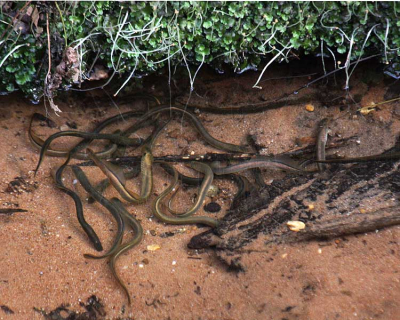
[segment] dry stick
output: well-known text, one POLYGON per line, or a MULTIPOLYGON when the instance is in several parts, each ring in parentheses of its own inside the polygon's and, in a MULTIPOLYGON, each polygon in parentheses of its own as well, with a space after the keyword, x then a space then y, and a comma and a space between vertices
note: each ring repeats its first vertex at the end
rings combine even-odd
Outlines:
POLYGON ((60 15, 61 21, 63 26, 65 41, 65 46, 67 49, 67 37, 64 21, 61 10, 60 9, 57 3, 57 1, 54 2, 57 9, 60 15))
POLYGON ((14 213, 21 212, 28 212, 27 210, 18 208, 3 208, 1 209, 0 210, 0 215, 2 214, 10 216, 11 215, 14 213))
POLYGON ((45 81, 47 82, 47 79, 50 73, 51 69, 51 45, 50 41, 49 26, 49 17, 47 11, 46 14, 46 28, 47 32, 48 50, 48 66, 49 64, 48 70, 45 81))
MULTIPOLYGON (((195 161, 210 162, 217 161, 240 160, 248 160, 257 155, 258 154, 252 153, 244 153, 240 154, 236 153, 225 153, 221 154, 215 153, 208 153, 203 155, 188 155, 184 156, 180 155, 170 155, 158 157, 154 157, 154 162, 188 162, 195 161)), ((131 165, 136 164, 141 162, 141 156, 134 156, 130 157, 123 157, 112 159, 107 159, 107 161, 111 161, 113 163, 121 165, 131 165)), ((90 161, 78 163, 78 166, 94 166, 94 162, 90 161)))
POLYGON ((400 100, 400 97, 392 99, 379 102, 375 104, 371 105, 371 107, 373 107, 381 105, 390 103, 400 100))
POLYGON ((49 102, 51 107, 54 111, 57 116, 57 112, 63 112, 57 107, 59 106, 55 105, 52 98, 48 92, 48 81, 51 75, 51 46, 49 28, 49 16, 47 11, 46 13, 46 28, 47 32, 48 50, 48 71, 45 78, 44 87, 45 97, 46 95, 49 100, 49 102))
MULTIPOLYGON (((206 153, 208 154, 196 155, 169 155, 157 157, 154 157, 154 161, 163 162, 175 162, 179 163, 183 162, 200 161, 206 162, 221 161, 231 161, 248 160, 260 154, 256 153, 206 153)), ((286 151, 277 155, 291 155, 296 156, 309 154, 313 154, 315 150, 315 142, 305 146, 286 151)), ((133 156, 129 157, 125 157, 106 159, 116 164, 125 165, 133 165, 141 162, 141 156, 133 156)), ((330 149, 342 147, 353 141, 356 137, 347 138, 329 142, 325 148, 330 149)), ((76 164, 79 166, 94 166, 93 161, 87 161, 76 164)))
MULTIPOLYGON (((51 45, 50 41, 49 28, 49 19, 47 11, 46 14, 46 27, 47 33, 48 51, 48 71, 45 78, 44 85, 44 92, 46 97, 46 90, 48 87, 48 78, 50 77, 51 67, 51 49, 50 45, 51 45)), ((47 111, 46 114, 47 116, 47 111)), ((45 102, 45 99, 44 100, 45 102)))

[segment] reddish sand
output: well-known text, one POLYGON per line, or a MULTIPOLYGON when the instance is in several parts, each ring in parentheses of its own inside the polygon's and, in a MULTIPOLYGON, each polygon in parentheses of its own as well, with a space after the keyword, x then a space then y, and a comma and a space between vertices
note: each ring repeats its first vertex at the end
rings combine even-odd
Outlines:
MULTIPOLYGON (((43 308, 47 313, 63 304, 69 304, 71 310, 84 311, 80 304, 95 294, 105 307, 107 319, 284 319, 400 319, 400 227, 394 227, 372 233, 325 241, 282 246, 263 252, 263 243, 259 239, 249 246, 260 250, 243 256, 246 272, 229 272, 225 264, 219 261, 212 250, 198 252, 186 248, 190 238, 206 229, 189 226, 174 226, 164 225, 151 216, 150 204, 127 206, 141 221, 146 234, 142 243, 121 257, 117 264, 118 271, 127 284, 133 303, 129 308, 125 295, 113 278, 106 262, 84 259, 83 253, 95 253, 76 218, 73 201, 55 187, 49 170, 62 163, 63 159, 46 157, 36 177, 32 173, 38 160, 38 151, 30 145, 27 135, 27 129, 32 112, 45 112, 43 104, 35 106, 16 95, 0 98, 1 168, 0 204, 2 208, 21 207, 29 212, 0 216, 0 306, 6 306, 15 313, 10 314, 0 307, 0 319, 43 319, 42 315, 32 308, 43 308), (11 190, 8 184, 18 177, 23 177, 22 185, 11 190), (159 245, 161 249, 154 251, 146 250, 149 245, 159 245), (160 237, 164 232, 177 232, 173 237, 160 237)), ((200 112, 199 117, 213 136, 230 143, 243 144, 247 133, 255 134, 263 153, 279 153, 295 148, 296 138, 316 136, 318 120, 327 117, 342 117, 340 125, 332 134, 346 137, 357 135, 360 141, 335 152, 341 155, 365 155, 379 153, 393 145, 400 128, 397 112, 400 105, 395 103, 383 106, 377 111, 365 116, 355 114, 356 108, 325 107, 321 102, 309 100, 315 107, 315 112, 307 112, 303 104, 247 115, 214 115, 200 112)), ((308 78, 300 78, 292 81, 274 80, 264 83, 264 90, 251 89, 258 74, 250 73, 231 78, 223 77, 213 84, 214 92, 209 92, 199 73, 198 87, 217 104, 225 105, 278 96, 284 91, 289 93, 306 82, 308 78)), ((100 120, 135 107, 136 102, 120 105, 118 111, 108 100, 88 97, 84 102, 74 97, 57 102, 62 112, 58 118, 48 110, 59 127, 70 121, 75 121, 79 130, 94 128, 93 120, 100 120)), ((215 150, 204 143, 187 121, 171 121, 160 137, 153 155, 204 153, 215 150)), ((86 218, 101 238, 106 249, 112 244, 117 224, 101 205, 84 203, 86 218)), ((368 87, 355 79, 354 92, 363 95, 361 105, 384 100, 385 87, 382 83, 368 87)), ((235 186, 225 181, 215 181, 222 193, 214 199, 224 207, 216 216, 223 217, 235 191, 235 186)), ((159 194, 170 180, 169 176, 156 166, 154 193, 159 194)), ((177 208, 186 209, 197 190, 191 189, 174 201, 177 208)), ((35 130, 44 138, 60 129, 36 125, 35 130)), ((97 168, 84 168, 93 182, 104 178, 97 168)), ((72 145, 75 140, 69 137, 54 144, 60 148, 72 145)), ((64 182, 72 187, 72 174, 68 170, 64 182)), ((81 197, 86 196, 81 186, 74 185, 81 197)), ((138 188, 138 179, 128 182, 132 188, 138 188)), ((106 197, 116 196, 116 191, 109 189, 106 197)), ((145 136, 150 130, 142 130, 140 134, 145 136)), ((264 172, 266 183, 270 178, 264 172)), ((196 96, 193 101, 203 101, 196 96)), ((314 91, 307 89, 304 94, 314 91)))

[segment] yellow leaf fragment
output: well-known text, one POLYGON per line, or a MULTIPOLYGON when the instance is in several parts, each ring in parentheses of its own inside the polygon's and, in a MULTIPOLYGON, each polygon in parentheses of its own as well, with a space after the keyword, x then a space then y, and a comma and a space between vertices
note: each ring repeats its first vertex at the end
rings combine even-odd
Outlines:
POLYGON ((155 251, 160 249, 161 248, 160 245, 154 244, 152 245, 148 245, 147 248, 148 251, 155 251))
POLYGON ((361 113, 361 114, 366 115, 374 111, 376 111, 376 107, 374 102, 372 102, 367 106, 365 106, 357 110, 361 113))

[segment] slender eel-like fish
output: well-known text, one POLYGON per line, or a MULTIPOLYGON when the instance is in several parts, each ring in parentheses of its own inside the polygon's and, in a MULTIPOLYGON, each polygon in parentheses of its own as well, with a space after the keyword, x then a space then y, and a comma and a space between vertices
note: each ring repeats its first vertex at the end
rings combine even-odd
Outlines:
MULTIPOLYGON (((232 206, 236 208, 238 201, 242 199, 251 192, 255 190, 255 186, 245 177, 237 174, 230 174, 228 175, 222 175, 214 177, 216 179, 220 178, 224 179, 233 180, 237 184, 238 190, 232 202, 232 206)), ((184 184, 192 186, 198 186, 202 184, 204 178, 199 178, 189 177, 178 172, 178 179, 184 184)), ((163 162, 158 164, 169 174, 173 176, 174 174, 174 170, 177 171, 168 163, 163 162)))
POLYGON ((97 158, 91 149, 87 149, 90 158, 102 171, 106 175, 110 182, 124 199, 129 202, 142 203, 146 201, 151 194, 153 181, 152 168, 153 158, 151 153, 149 149, 146 149, 144 155, 142 156, 141 169, 141 173, 142 183, 140 196, 126 188, 125 184, 126 182, 123 173, 121 173, 120 168, 113 164, 109 162, 103 161, 97 158))
POLYGON ((62 178, 58 170, 56 171, 52 171, 52 174, 55 181, 57 187, 63 192, 70 196, 73 200, 75 204, 77 218, 81 226, 97 251, 102 251, 103 249, 101 242, 99 238, 94 230, 90 225, 84 218, 83 207, 81 200, 77 194, 73 191, 65 187, 63 183, 62 178))
POLYGON ((119 284, 123 289, 128 299, 128 303, 131 304, 131 300, 128 289, 116 271, 115 267, 117 258, 121 255, 127 251, 140 243, 143 237, 143 230, 141 225, 125 208, 120 200, 116 198, 112 198, 111 201, 115 207, 119 210, 120 214, 123 218, 125 220, 126 224, 130 226, 134 233, 134 237, 127 243, 120 246, 117 250, 110 258, 110 267, 113 274, 119 284))
POLYGON ((170 217, 163 213, 161 209, 162 201, 169 195, 176 185, 178 181, 178 173, 173 167, 174 173, 173 180, 169 187, 166 188, 157 198, 153 204, 152 209, 153 214, 161 221, 167 223, 176 225, 193 224, 202 224, 207 225, 214 228, 218 226, 218 221, 215 219, 209 217, 203 216, 179 217, 170 217))
POLYGON ((199 210, 203 203, 209 189, 212 183, 214 174, 212 170, 209 165, 199 162, 191 162, 190 164, 192 168, 203 173, 204 174, 204 178, 200 187, 197 199, 194 205, 190 209, 185 212, 177 212, 171 209, 172 201, 177 192, 178 188, 176 188, 168 203, 168 208, 169 212, 180 217, 186 217, 190 216, 199 210))
MULTIPOLYGON (((40 151, 40 155, 38 164, 35 170, 34 169, 35 175, 38 170, 43 160, 47 150, 53 140, 57 139, 56 138, 68 136, 85 138, 96 139, 105 139, 120 145, 137 146, 142 143, 142 139, 136 138, 130 138, 122 136, 118 134, 108 134, 94 133, 74 131, 63 131, 52 134, 50 137, 48 137, 45 142, 44 142, 40 151)), ((69 151, 70 157, 76 153, 71 154, 69 151)))
POLYGON ((299 173, 304 173, 304 171, 297 162, 286 156, 275 156, 273 157, 259 156, 255 158, 236 164, 225 167, 220 166, 219 162, 215 162, 210 165, 215 175, 221 175, 235 173, 239 172, 253 168, 267 168, 276 170, 280 170, 299 173))
MULTIPOLYGON (((75 203, 78 219, 81 225, 96 249, 96 250, 101 251, 103 250, 101 243, 97 235, 91 227, 85 220, 83 214, 82 204, 80 199, 78 195, 73 191, 65 187, 62 181, 62 177, 64 169, 68 166, 70 159, 78 152, 90 144, 93 139, 91 138, 85 138, 69 151, 67 158, 63 165, 58 168, 55 175, 56 186, 65 193, 72 197, 75 203)), ((99 124, 97 126, 92 133, 99 133, 108 126, 116 122, 143 115, 143 112, 134 111, 130 111, 125 113, 114 116, 103 121, 99 124)), ((39 158, 39 163, 36 169, 37 171, 41 161, 39 158)))
POLYGON ((117 234, 113 244, 109 251, 104 254, 100 256, 96 256, 89 254, 84 254, 85 258, 101 259, 106 257, 111 256, 117 251, 123 237, 124 226, 124 222, 122 218, 118 209, 114 205, 114 204, 101 195, 91 184, 82 169, 78 166, 72 165, 71 167, 77 179, 85 190, 92 195, 94 199, 106 208, 113 216, 117 223, 117 234))
POLYGON ((196 128, 207 142, 211 145, 219 149, 229 151, 236 152, 240 152, 244 153, 249 152, 250 149, 246 146, 241 146, 228 143, 219 140, 212 137, 204 127, 198 118, 192 113, 182 108, 174 106, 166 105, 161 106, 157 107, 150 110, 144 115, 138 119, 138 122, 144 121, 150 117, 158 113, 163 112, 179 112, 189 117, 196 128))
MULTIPOLYGON (((45 141, 41 139, 38 135, 36 135, 32 129, 32 124, 35 119, 48 119, 48 118, 36 112, 32 117, 30 123, 28 131, 28 136, 31 143, 34 147, 40 150, 44 146, 45 141)), ((96 152, 96 156, 100 158, 106 158, 111 156, 117 149, 117 144, 111 144, 106 146, 104 150, 96 152)), ((59 150, 55 149, 47 148, 45 155, 56 157, 67 157, 70 150, 59 150)), ((81 152, 77 152, 73 157, 77 159, 84 160, 89 159, 88 154, 81 152)))

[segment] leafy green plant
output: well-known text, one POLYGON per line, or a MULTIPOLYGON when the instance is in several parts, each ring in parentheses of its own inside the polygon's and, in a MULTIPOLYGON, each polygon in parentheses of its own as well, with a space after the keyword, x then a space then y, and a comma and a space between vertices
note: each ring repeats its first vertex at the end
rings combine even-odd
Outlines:
MULTIPOLYGON (((42 95, 47 74, 54 75, 67 47, 73 48, 79 58, 79 81, 87 79, 95 64, 100 64, 110 69, 110 75, 121 74, 125 79, 121 88, 137 76, 157 71, 166 66, 186 64, 192 83, 196 75, 188 66, 199 66, 205 63, 218 68, 222 63, 229 64, 237 72, 260 66, 264 57, 268 67, 272 62, 288 61, 292 55, 313 54, 334 57, 341 54, 345 57, 340 67, 348 68, 351 62, 368 55, 380 53, 383 63, 399 65, 400 48, 400 30, 399 25, 400 5, 395 2, 245 2, 112 2, 81 2, 38 3, 10 2, 3 4, 0 13, 0 90, 9 92, 19 89, 32 98, 37 99, 42 95)), ((72 80, 63 76, 63 85, 70 85, 72 80)))

